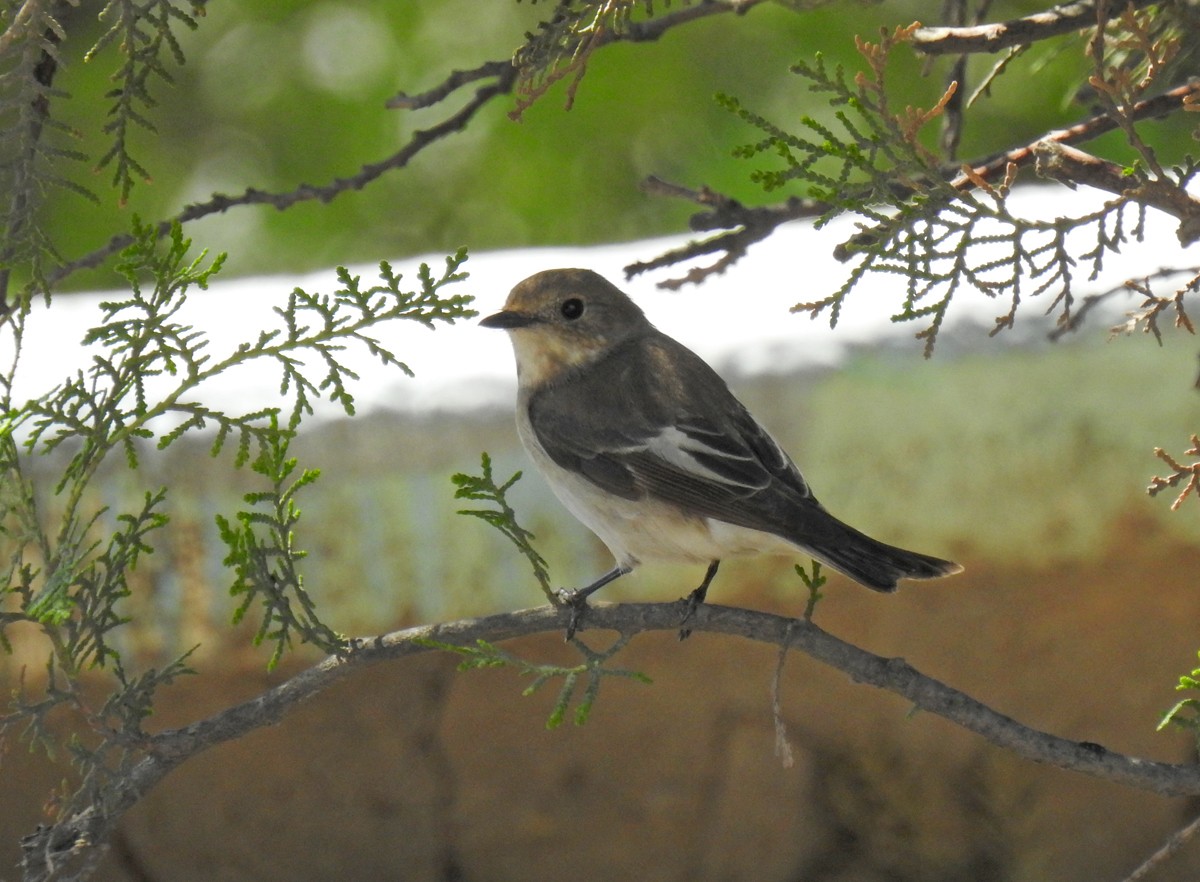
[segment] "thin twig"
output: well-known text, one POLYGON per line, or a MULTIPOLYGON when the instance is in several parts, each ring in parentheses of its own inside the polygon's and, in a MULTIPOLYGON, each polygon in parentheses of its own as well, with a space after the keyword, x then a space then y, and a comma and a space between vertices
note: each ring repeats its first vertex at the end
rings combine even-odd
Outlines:
POLYGON ((1200 829, 1200 817, 1199 816, 1172 835, 1167 842, 1128 876, 1122 882, 1137 882, 1145 877, 1157 867, 1166 861, 1188 842, 1200 829))
POLYGON ((429 90, 415 95, 400 92, 386 102, 386 108, 412 110, 427 108, 438 103, 463 86, 482 79, 495 78, 500 79, 511 75, 510 70, 513 66, 512 61, 490 61, 470 70, 455 70, 441 83, 429 90))
MULTIPOLYGON (((769 237, 779 225, 790 221, 824 214, 832 207, 822 201, 794 197, 774 205, 750 207, 706 187, 695 190, 650 176, 642 185, 644 191, 653 194, 686 199, 708 209, 691 216, 689 223, 694 231, 728 230, 723 234, 692 242, 647 261, 636 262, 625 267, 626 278, 710 254, 722 254, 711 264, 690 270, 685 276, 660 282, 658 286, 673 289, 721 273, 746 254, 750 246, 769 237)), ((1046 149, 1047 144, 1071 145, 1088 141, 1115 129, 1117 124, 1106 114, 1091 117, 1067 128, 1049 133, 1036 141, 974 161, 955 176, 956 170, 946 169, 954 188, 964 191, 1001 180, 1010 183, 1020 169, 1031 166, 1036 162, 1038 149, 1046 149)), ((1137 103, 1130 111, 1131 119, 1140 120, 1161 117, 1181 110, 1200 96, 1200 80, 1194 80, 1153 98, 1137 103)), ((877 231, 867 229, 836 248, 833 254, 840 259, 849 259, 859 242, 877 239, 877 231)), ((1192 227, 1180 227, 1180 235, 1196 235, 1192 227)))
MULTIPOLYGON (((1008 188, 1019 171, 1036 163, 1038 150, 1054 144, 1067 145, 1088 141, 1118 128, 1118 124, 1109 114, 1099 114, 1065 129, 1054 131, 1029 144, 993 155, 964 167, 961 173, 950 181, 951 186, 960 191, 968 191, 1002 179, 1008 188)), ((1139 102, 1130 109, 1127 117, 1132 121, 1161 117, 1182 110, 1200 95, 1200 78, 1150 99, 1139 102)), ((843 261, 851 259, 864 244, 878 241, 880 235, 877 227, 861 231, 834 249, 834 257, 843 261)), ((1180 236, 1192 236, 1195 232, 1190 225, 1180 227, 1180 236)))
MULTIPOLYGON (((943 155, 952 160, 956 158, 961 138, 964 119, 963 111, 965 106, 966 94, 967 61, 969 56, 964 53, 956 57, 944 79, 946 90, 953 84, 954 88, 943 107, 942 126, 939 142, 943 155)), ((966 21, 968 0, 943 0, 943 19, 947 21, 951 27, 963 27, 966 21)))
MULTIPOLYGON (((1118 294, 1128 295, 1135 292, 1134 280, 1127 280, 1104 291, 1081 298, 1079 307, 1065 314, 1054 329, 1048 332, 1048 340, 1057 341, 1067 334, 1078 330, 1090 312, 1118 294)), ((1186 274, 1196 279, 1200 273, 1200 267, 1162 267, 1139 278, 1139 282, 1145 287, 1152 280, 1167 279, 1186 274)))
MULTIPOLYGON (((918 29, 912 36, 912 44, 915 50, 928 54, 990 53, 1084 29, 1096 22, 1097 6, 1094 0, 1083 0, 1058 6, 1047 11, 1008 21, 965 27, 927 27, 918 29)), ((1137 8, 1149 5, 1158 0, 1109 0, 1104 7, 1110 11, 1119 11, 1129 6, 1137 8)))
POLYGON ((1186 190, 1162 179, 1141 179, 1129 176, 1124 167, 1059 142, 1045 140, 1035 145, 1034 152, 1037 170, 1040 175, 1072 185, 1081 184, 1126 197, 1141 204, 1152 207, 1178 218, 1180 222, 1177 233, 1181 245, 1185 247, 1200 239, 1200 201, 1188 194, 1186 190))
MULTIPOLYGON (((1010 164, 1018 168, 1029 166, 1035 161, 1037 147, 1048 142, 1069 145, 1085 142, 1117 129, 1117 123, 1107 114, 1099 114, 1067 128, 1052 132, 1028 144, 972 162, 971 169, 974 176, 989 181, 1004 177, 1010 164)), ((1137 102, 1130 111, 1130 119, 1137 121, 1161 117, 1184 109, 1186 104, 1200 94, 1200 80, 1194 80, 1152 98, 1137 102)), ((951 182, 957 189, 967 190, 977 185, 970 176, 961 175, 951 182)))
POLYGON ((599 45, 604 45, 614 42, 651 42, 656 41, 671 28, 717 14, 731 13, 741 16, 767 0, 706 0, 698 4, 682 7, 672 12, 654 17, 643 21, 630 23, 625 30, 618 32, 606 31, 599 45))
POLYGON ((801 218, 820 216, 830 209, 829 204, 819 200, 791 197, 783 203, 771 206, 749 207, 734 199, 705 187, 694 190, 651 176, 642 182, 642 190, 647 193, 685 199, 706 207, 706 211, 692 215, 688 222, 693 231, 726 230, 719 235, 691 242, 679 249, 674 249, 648 261, 631 263, 624 268, 626 278, 709 254, 721 252, 723 256, 712 264, 692 269, 683 277, 659 282, 657 287, 674 290, 690 283, 697 284, 712 274, 719 274, 745 255, 751 245, 768 237, 781 224, 801 218))
MULTIPOLYGON (((387 172, 404 167, 424 149, 439 140, 464 129, 476 113, 493 98, 511 91, 516 71, 510 67, 501 69, 494 82, 478 89, 472 99, 457 112, 436 125, 413 133, 408 142, 398 151, 384 160, 363 166, 357 174, 319 186, 304 184, 290 191, 272 193, 250 187, 237 197, 217 194, 205 202, 189 205, 173 218, 160 222, 156 227, 159 237, 167 235, 174 223, 184 223, 244 205, 270 205, 282 211, 302 202, 311 201, 329 202, 343 193, 360 190, 387 172)), ((128 246, 133 240, 129 234, 120 234, 111 238, 107 244, 86 255, 63 264, 47 276, 49 284, 57 283, 78 270, 97 267, 113 254, 128 246)))

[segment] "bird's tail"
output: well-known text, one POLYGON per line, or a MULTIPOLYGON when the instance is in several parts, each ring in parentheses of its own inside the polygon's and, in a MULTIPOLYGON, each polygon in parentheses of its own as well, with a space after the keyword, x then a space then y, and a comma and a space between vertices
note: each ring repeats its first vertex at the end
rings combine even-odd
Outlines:
POLYGON ((818 543, 805 542, 805 548, 812 556, 865 586, 878 591, 894 592, 900 579, 933 579, 961 572, 964 568, 956 563, 883 543, 868 536, 838 521, 841 530, 836 538, 818 543))

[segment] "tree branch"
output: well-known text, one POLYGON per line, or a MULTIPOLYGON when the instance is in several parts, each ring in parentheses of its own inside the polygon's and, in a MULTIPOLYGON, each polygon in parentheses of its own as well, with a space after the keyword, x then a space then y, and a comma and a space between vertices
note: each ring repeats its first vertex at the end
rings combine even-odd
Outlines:
POLYGON ((698 284, 710 275, 719 274, 745 255, 751 245, 768 237, 779 225, 795 219, 818 216, 829 210, 829 204, 818 200, 793 197, 775 206, 747 207, 739 201, 705 187, 694 190, 651 176, 642 182, 642 190, 647 193, 686 199, 710 209, 691 215, 688 225, 696 232, 719 230, 727 231, 708 239, 690 242, 684 247, 667 252, 649 261, 632 263, 623 268, 627 279, 646 272, 716 252, 725 252, 715 263, 690 270, 684 277, 659 282, 657 287, 675 290, 688 283, 698 284))
MULTIPOLYGON (((966 27, 926 27, 916 30, 912 37, 912 46, 918 51, 927 54, 991 53, 1084 29, 1095 24, 1097 19, 1097 5, 1095 0, 1082 0, 1082 2, 1068 3, 1043 12, 1003 22, 966 27)), ((1137 8, 1149 5, 1157 0, 1110 0, 1106 4, 1106 11, 1118 12, 1130 6, 1137 8)))
POLYGON ((513 75, 511 60, 486 62, 475 69, 462 71, 458 70, 454 71, 441 83, 427 91, 413 96, 401 91, 385 103, 388 109, 416 110, 429 107, 442 101, 463 86, 479 80, 494 77, 499 80, 513 75))
MULTIPOLYGON (((1011 182, 1019 170, 1035 164, 1039 153, 1053 150, 1055 145, 1068 145, 1089 141, 1118 128, 1120 123, 1108 114, 1099 114, 1065 129, 1053 131, 1031 143, 993 155, 964 167, 962 173, 950 181, 952 187, 961 191, 972 190, 988 182, 1001 179, 1011 182)), ((1130 122, 1161 117, 1188 108, 1200 93, 1200 80, 1193 80, 1167 92, 1135 104, 1127 115, 1130 122)), ((862 244, 875 241, 879 235, 875 229, 866 229, 834 249, 834 256, 843 261, 851 259, 862 244)), ((1180 238, 1197 235, 1192 218, 1178 214, 1179 204, 1173 196, 1173 213, 1181 219, 1180 238)), ((1164 204, 1168 198, 1159 192, 1157 201, 1164 204)), ((1150 205, 1161 208, 1159 203, 1148 201, 1150 205)), ((1170 186, 1164 183, 1160 189, 1170 186)))
POLYGON ((1162 846, 1127 877, 1122 882, 1138 882, 1146 877, 1163 864, 1191 840, 1200 829, 1200 817, 1197 817, 1172 835, 1162 846))
POLYGON ((1181 222, 1176 234, 1184 248, 1200 238, 1200 201, 1190 195, 1182 188, 1164 180, 1130 177, 1121 166, 1058 142, 1044 140, 1034 146, 1037 172, 1041 175, 1070 185, 1082 184, 1128 198, 1176 217, 1181 222))
MULTIPOLYGON (((418 154, 436 141, 463 130, 478 111, 493 98, 511 91, 516 75, 515 68, 484 65, 476 71, 487 69, 487 74, 495 76, 495 82, 479 88, 470 101, 454 114, 431 128, 416 131, 401 149, 386 159, 363 166, 357 174, 319 186, 304 184, 290 191, 273 193, 249 187, 239 196, 215 194, 208 201, 187 206, 179 214, 158 224, 156 229, 160 238, 168 234, 174 223, 181 224, 244 205, 270 205, 282 211, 298 203, 315 200, 327 203, 343 193, 363 188, 387 172, 404 167, 418 154)), ((81 269, 98 267, 110 256, 132 243, 133 239, 129 234, 120 234, 111 238, 108 243, 88 254, 62 265, 47 275, 47 282, 52 285, 81 269)), ((450 79, 463 76, 461 72, 455 72, 450 79)))
MULTIPOLYGON (((961 175, 952 182, 957 189, 966 190, 976 186, 974 179, 993 180, 1004 177, 1010 165, 1021 168, 1035 163, 1037 148, 1047 142, 1068 145, 1086 142, 1118 128, 1118 123, 1108 114, 1098 114, 1067 128, 1051 132, 1031 143, 972 162, 971 175, 961 175)), ((1137 121, 1162 117, 1183 110, 1200 96, 1200 80, 1193 80, 1154 97, 1136 103, 1129 111, 1130 121, 1137 121)))
MULTIPOLYGON (((208 749, 282 720, 293 709, 354 671, 376 663, 430 651, 429 641, 473 647, 480 638, 492 643, 566 628, 571 610, 546 606, 538 608, 409 629, 353 641, 354 649, 342 656, 332 656, 251 700, 179 729, 168 730, 152 737, 147 755, 108 788, 104 805, 93 805, 54 825, 42 827, 23 840, 25 879, 40 882, 95 858, 95 850, 106 842, 122 815, 176 766, 208 749)), ((1200 766, 1158 762, 1127 756, 1090 742, 1077 742, 1035 730, 916 670, 902 659, 877 656, 829 634, 810 621, 743 609, 705 604, 688 624, 692 630, 724 634, 798 650, 849 675, 852 679, 903 696, 920 709, 942 717, 1028 759, 1168 796, 1200 795, 1200 766)), ((615 630, 625 637, 648 631, 676 631, 679 626, 679 603, 601 604, 589 608, 582 623, 589 629, 615 630)))
MULTIPOLYGON (((1184 294, 1200 290, 1200 266, 1184 267, 1162 267, 1134 279, 1129 279, 1104 291, 1081 298, 1079 307, 1064 315, 1056 327, 1046 334, 1049 340, 1057 341, 1067 334, 1077 330, 1091 312, 1116 295, 1138 293, 1146 297, 1152 280, 1171 279, 1185 275, 1189 277, 1183 286, 1178 287, 1173 298, 1152 298, 1158 302, 1181 303, 1184 294)), ((1128 328, 1128 323, 1111 328, 1111 333, 1115 335, 1128 328)), ((1149 308, 1154 304, 1143 304, 1144 308, 1149 308)))
MULTIPOLYGON (((713 274, 720 274, 746 254, 750 246, 767 238, 782 224, 799 218, 821 216, 831 207, 822 201, 792 197, 782 203, 751 207, 706 187, 694 190, 650 176, 642 185, 644 192, 689 200, 708 209, 693 215, 688 222, 693 231, 728 230, 720 235, 692 242, 647 261, 640 261, 624 267, 627 278, 708 254, 723 253, 714 263, 689 271, 685 276, 660 282, 659 287, 674 289, 688 283, 698 283, 713 274)), ((1068 145, 1089 141, 1119 127, 1110 114, 1098 114, 1069 127, 1048 133, 1039 140, 973 161, 960 172, 947 168, 945 174, 954 188, 964 191, 1007 177, 1036 163, 1038 149, 1045 151, 1048 144, 1068 145)), ((1186 109, 1200 97, 1200 80, 1194 80, 1155 97, 1138 102, 1128 111, 1131 121, 1158 118, 1186 109)), ((1180 236, 1200 236, 1192 221, 1191 200, 1185 205, 1177 198, 1161 191, 1169 187, 1165 183, 1157 194, 1157 202, 1146 199, 1149 205, 1170 204, 1171 212, 1181 219, 1180 236)), ((839 260, 849 259, 862 242, 874 240, 878 233, 868 228, 834 250, 839 260)))
POLYGON ((607 31, 598 45, 605 45, 612 42, 649 42, 656 41, 671 28, 716 14, 731 13, 742 16, 752 8, 767 1, 765 0, 705 0, 697 5, 685 6, 674 11, 642 21, 630 23, 627 29, 618 33, 607 31))
MULTIPOLYGON (((235 197, 216 193, 207 201, 190 205, 172 218, 160 222, 157 228, 160 237, 166 235, 173 223, 185 223, 245 205, 269 205, 283 211, 298 203, 310 201, 329 202, 341 194, 362 189, 387 172, 407 166, 416 155, 437 141, 464 129, 477 112, 492 99, 512 92, 521 71, 509 60, 494 60, 467 71, 454 71, 440 84, 425 92, 410 96, 402 91, 389 100, 386 106, 392 109, 412 109, 427 108, 444 100, 464 85, 490 78, 495 81, 478 89, 472 99, 459 111, 433 127, 415 132, 400 150, 381 161, 362 166, 357 174, 320 185, 303 184, 286 192, 271 192, 250 188, 235 197)), ((605 32, 595 48, 615 42, 645 42, 658 40, 668 29, 714 15, 728 13, 740 15, 767 0, 705 0, 701 3, 644 21, 632 23, 627 30, 619 33, 605 32)), ((54 285, 79 270, 94 268, 131 243, 132 239, 127 233, 111 237, 106 244, 83 256, 63 264, 47 275, 47 284, 54 285)))

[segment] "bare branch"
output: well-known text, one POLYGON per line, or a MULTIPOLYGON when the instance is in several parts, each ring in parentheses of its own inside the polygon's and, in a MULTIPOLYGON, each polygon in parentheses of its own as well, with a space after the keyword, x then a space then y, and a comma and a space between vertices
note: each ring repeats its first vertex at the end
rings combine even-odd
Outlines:
MULTIPOLYGON (((985 181, 1004 177, 1010 164, 1022 168, 1034 163, 1037 147, 1048 142, 1067 145, 1085 142, 1117 129, 1118 125, 1109 114, 1101 114, 1089 118, 1068 128, 1052 132, 1032 143, 972 162, 972 173, 985 181)), ((1152 98, 1139 102, 1130 109, 1130 118, 1135 121, 1162 117, 1184 109, 1200 95, 1200 80, 1194 80, 1152 98)), ((970 177, 963 175, 953 180, 953 186, 964 191, 976 185, 970 177)))
POLYGON ((487 62, 474 69, 462 71, 453 71, 443 82, 431 89, 413 96, 403 92, 398 93, 385 104, 390 109, 400 109, 411 110, 427 108, 444 100, 451 94, 463 86, 482 79, 493 78, 502 79, 513 74, 509 71, 513 66, 511 61, 504 60, 487 62))
POLYGON ((518 122, 526 110, 544 96, 552 86, 561 81, 567 81, 565 109, 572 109, 576 93, 594 53, 605 45, 616 42, 655 42, 670 28, 716 14, 731 12, 740 15, 766 0, 708 0, 698 5, 689 5, 670 13, 636 23, 629 18, 630 4, 609 0, 591 7, 582 7, 579 11, 587 23, 573 25, 557 16, 551 24, 564 24, 563 29, 550 28, 545 41, 535 36, 518 51, 513 61, 518 68, 515 108, 507 115, 518 122))
MULTIPOLYGON (((1052 132, 1033 142, 972 163, 950 182, 955 189, 965 191, 983 187, 996 180, 1003 180, 1007 190, 1020 170, 1036 163, 1038 149, 1046 150, 1051 144, 1068 145, 1091 140, 1118 128, 1118 122, 1108 114, 1099 114, 1068 128, 1052 132)), ((1137 103, 1127 112, 1128 119, 1132 121, 1162 117, 1178 111, 1189 109, 1200 96, 1200 80, 1192 80, 1165 93, 1137 103)), ((875 241, 879 235, 877 229, 866 229, 833 250, 838 260, 849 260, 862 244, 875 241)), ((1180 225, 1180 236, 1198 235, 1190 221, 1180 225)))
MULTIPOLYGON (((703 187, 697 191, 650 176, 641 186, 648 193, 686 199, 710 209, 693 215, 688 222, 694 231, 728 230, 723 234, 692 242, 647 261, 636 262, 625 267, 626 278, 710 254, 722 255, 711 264, 691 270, 683 276, 659 283, 660 287, 675 289, 722 272, 746 254, 750 246, 770 236, 779 225, 795 219, 820 216, 832 208, 819 200, 792 198, 774 205, 749 207, 732 198, 703 187)), ((952 187, 964 191, 1003 181, 1007 191, 1019 170, 1036 163, 1038 149, 1046 150, 1048 144, 1069 145, 1088 141, 1117 128, 1116 122, 1107 113, 1088 118, 1068 128, 1052 132, 1037 141, 977 160, 962 169, 951 181, 952 187)), ((1137 103, 1128 113, 1133 120, 1153 119, 1186 109, 1200 97, 1200 80, 1195 80, 1152 98, 1137 103)), ((1200 236, 1191 218, 1193 200, 1183 194, 1189 205, 1178 204, 1179 197, 1161 191, 1157 198, 1173 207, 1181 219, 1180 236, 1200 236)), ((873 240, 878 234, 869 228, 834 250, 838 259, 848 259, 860 243, 873 240)))
POLYGON ((1123 881, 1126 882, 1136 882, 1147 877, 1154 869, 1160 866, 1176 853, 1200 831, 1200 817, 1197 817, 1172 835, 1163 845, 1123 881))
MULTIPOLYGON (((947 89, 954 83, 955 90, 945 105, 939 142, 943 155, 950 159, 956 158, 964 122, 964 111, 967 105, 966 89, 969 55, 960 54, 952 63, 944 78, 947 89)), ((967 0, 943 0, 943 18, 953 27, 965 27, 968 5, 967 0)), ((982 22, 990 5, 990 0, 983 0, 975 14, 975 24, 982 22)), ((933 60, 927 58, 927 65, 933 60)))
MULTIPOLYGON (((915 50, 928 54, 991 53, 1084 29, 1095 24, 1097 16, 1096 0, 1083 0, 1055 7, 1047 11, 1008 21, 967 27, 924 27, 914 32, 912 42, 915 50)), ((1105 5, 1106 11, 1117 12, 1130 6, 1139 8, 1151 4, 1155 0, 1110 0, 1105 5)))
MULTIPOLYGON (((401 149, 384 160, 363 166, 358 173, 350 177, 337 179, 323 186, 302 185, 290 191, 274 193, 249 187, 239 196, 216 194, 208 201, 187 206, 178 215, 157 224, 158 236, 165 236, 176 222, 181 224, 244 205, 270 205, 282 211, 298 203, 309 201, 329 202, 343 193, 362 189, 387 172, 404 167, 423 150, 435 142, 464 129, 477 112, 493 98, 511 91, 515 78, 515 69, 509 66, 489 71, 496 78, 494 83, 480 87, 470 101, 454 114, 430 128, 416 131, 401 149)), ((102 264, 108 257, 132 243, 130 234, 119 234, 99 249, 62 265, 47 275, 48 282, 53 285, 80 269, 94 268, 102 264)))
POLYGON ((771 206, 749 207, 734 199, 705 187, 694 190, 651 176, 642 183, 643 192, 685 199, 710 209, 693 215, 689 220, 690 229, 699 232, 722 230, 726 232, 708 239, 691 242, 684 247, 667 252, 649 261, 632 263, 624 268, 626 278, 709 254, 724 252, 714 264, 690 270, 684 277, 659 282, 657 287, 675 290, 688 283, 697 284, 709 276, 721 273, 747 253, 749 247, 771 235, 779 225, 796 219, 819 216, 830 209, 829 204, 818 200, 791 197, 783 203, 771 206))
MULTIPOLYGON (((53 826, 42 827, 23 841, 27 879, 42 880, 87 860, 107 840, 120 817, 177 765, 212 747, 276 723, 302 703, 354 671, 376 663, 430 651, 430 642, 474 647, 481 638, 490 643, 565 629, 572 612, 568 608, 545 607, 404 630, 381 636, 352 641, 354 648, 344 656, 333 656, 251 700, 185 727, 154 735, 150 751, 124 778, 114 781, 103 806, 93 806, 53 826)), ((934 713, 1028 759, 1169 796, 1200 795, 1200 765, 1158 762, 1127 756, 1090 742, 1077 742, 1035 730, 916 670, 902 659, 877 656, 829 634, 810 621, 748 610, 706 604, 699 607, 688 625, 694 630, 736 636, 800 651, 849 675, 852 679, 900 695, 925 712, 934 713)), ((589 608, 583 623, 588 628, 618 631, 624 638, 644 632, 679 628, 680 605, 676 603, 600 604, 589 608)))
POLYGON ((1070 185, 1083 184, 1122 196, 1172 215, 1181 220, 1177 235, 1182 246, 1190 245, 1200 237, 1200 201, 1190 195, 1183 189, 1167 181, 1156 179, 1147 180, 1129 176, 1124 167, 1055 141, 1045 140, 1033 146, 1038 174, 1070 185))

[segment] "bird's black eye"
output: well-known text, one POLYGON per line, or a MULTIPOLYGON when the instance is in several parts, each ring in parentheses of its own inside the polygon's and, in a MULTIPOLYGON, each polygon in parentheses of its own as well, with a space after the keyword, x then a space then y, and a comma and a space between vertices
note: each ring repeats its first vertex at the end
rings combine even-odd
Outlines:
POLYGON ((579 318, 584 312, 584 302, 579 298, 571 298, 562 302, 560 306, 560 311, 563 317, 569 320, 574 320, 579 318))

